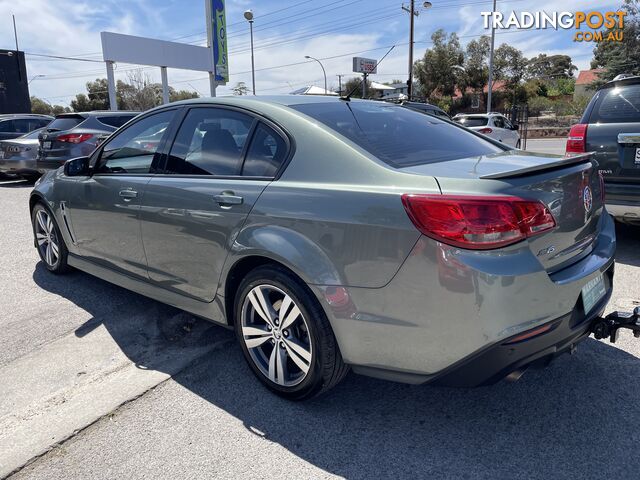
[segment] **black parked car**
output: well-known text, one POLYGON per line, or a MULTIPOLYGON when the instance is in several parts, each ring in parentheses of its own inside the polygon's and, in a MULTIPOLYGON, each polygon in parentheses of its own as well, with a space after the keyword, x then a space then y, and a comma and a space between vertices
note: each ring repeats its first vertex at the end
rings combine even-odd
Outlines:
POLYGON ((407 101, 403 101, 399 104, 402 106, 419 112, 428 114, 443 118, 450 119, 450 116, 443 110, 439 107, 431 104, 418 102, 407 101))
POLYGON ((629 223, 640 224, 640 76, 620 75, 598 89, 588 105, 579 124, 574 125, 571 129, 567 140, 566 149, 567 156, 592 151, 599 165, 599 170, 604 180, 606 196, 606 206, 609 213, 619 220, 629 223))
POLYGON ((106 138, 115 130, 139 114, 139 112, 115 111, 93 111, 89 112, 67 113, 59 115, 40 133, 37 166, 39 170, 57 169, 69 159, 88 155, 106 138))
POLYGON ((4 114, 0 116, 0 140, 12 139, 20 137, 32 131, 45 126, 51 122, 54 118, 52 116, 35 114, 4 114))

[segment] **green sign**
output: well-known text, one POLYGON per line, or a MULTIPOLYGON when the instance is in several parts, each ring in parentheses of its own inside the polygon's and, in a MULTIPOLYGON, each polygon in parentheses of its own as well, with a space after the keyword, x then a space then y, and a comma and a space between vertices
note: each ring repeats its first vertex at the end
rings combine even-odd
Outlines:
POLYGON ((215 71, 215 78, 216 82, 225 83, 229 80, 228 64, 227 45, 226 26, 225 9, 224 0, 212 0, 212 17, 213 47, 215 71))

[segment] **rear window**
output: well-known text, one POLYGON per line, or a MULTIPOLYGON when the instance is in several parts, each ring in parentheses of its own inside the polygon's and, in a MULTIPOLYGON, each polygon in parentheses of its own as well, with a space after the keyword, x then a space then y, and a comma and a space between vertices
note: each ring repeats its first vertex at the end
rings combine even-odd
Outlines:
POLYGON ((602 90, 599 95, 590 117, 589 123, 613 123, 640 122, 640 84, 634 85, 624 85, 602 90))
POLYGON ((137 115, 121 115, 119 116, 103 116, 97 117, 97 120, 103 124, 117 128, 121 127, 123 125, 131 119, 137 115))
POLYGON ((395 167, 404 167, 483 155, 503 151, 501 148, 467 131, 432 116, 426 115, 396 105, 340 101, 342 102, 293 105, 292 108, 313 118, 326 125, 385 162, 395 167))
POLYGON ((73 116, 71 117, 61 117, 55 118, 52 122, 48 124, 47 129, 50 130, 59 130, 57 131, 68 130, 73 128, 81 123, 85 120, 84 117, 78 116, 73 116))
POLYGON ((455 118, 454 121, 466 127, 473 127, 486 126, 488 123, 488 117, 461 117, 459 118, 455 118))

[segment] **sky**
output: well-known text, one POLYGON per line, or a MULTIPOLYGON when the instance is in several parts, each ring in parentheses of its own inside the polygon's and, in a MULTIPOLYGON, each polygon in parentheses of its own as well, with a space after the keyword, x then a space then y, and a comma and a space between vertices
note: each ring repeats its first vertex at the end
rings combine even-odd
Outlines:
MULTIPOLYGON (((402 8, 402 0, 226 0, 230 81, 217 89, 217 95, 228 95, 239 81, 251 88, 251 65, 248 23, 243 19, 243 11, 252 8, 254 15, 254 39, 257 94, 287 93, 307 85, 323 86, 322 70, 316 62, 304 58, 306 54, 320 59, 325 66, 329 88, 337 88, 340 74, 343 82, 352 77, 352 56, 380 58, 394 45, 394 49, 381 63, 371 80, 382 82, 407 78, 409 16, 402 8)), ((101 54, 100 31, 108 31, 206 46, 205 0, 0 0, 0 48, 15 49, 11 14, 15 15, 19 46, 27 55, 27 69, 31 93, 53 104, 68 105, 76 93, 85 92, 85 82, 107 76, 101 54), (73 56, 76 60, 55 59, 38 55, 73 56)), ((433 0, 431 9, 420 8, 419 16, 415 18, 415 44, 414 59, 418 59, 430 45, 431 33, 440 28, 458 34, 462 45, 491 31, 484 30, 480 12, 491 10, 492 0, 433 0)), ((569 55, 580 69, 588 69, 594 44, 573 42, 573 30, 512 30, 496 34, 496 47, 504 42, 522 50, 525 56, 531 57, 540 53, 569 55)), ((507 14, 511 11, 564 11, 615 10, 623 0, 567 0, 560 2, 549 0, 500 0, 496 9, 507 14)), ((209 94, 208 76, 202 72, 168 69, 169 84, 175 88, 209 94)), ((117 63, 115 73, 117 79, 127 80, 127 73, 140 68, 154 81, 160 81, 160 68, 117 63)))

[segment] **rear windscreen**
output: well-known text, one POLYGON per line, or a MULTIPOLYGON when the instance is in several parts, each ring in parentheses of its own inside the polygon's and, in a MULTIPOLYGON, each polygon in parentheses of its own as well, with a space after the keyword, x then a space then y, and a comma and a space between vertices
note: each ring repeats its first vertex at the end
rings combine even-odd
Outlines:
POLYGON ((607 89, 601 90, 590 116, 589 123, 613 123, 640 122, 640 84, 634 85, 624 85, 607 89))
POLYGON ((488 123, 488 118, 484 117, 462 117, 460 118, 455 118, 454 121, 466 127, 473 127, 486 126, 488 123))
POLYGON ((410 166, 489 154, 504 151, 501 148, 485 140, 466 130, 432 116, 422 114, 400 106, 373 102, 355 102, 342 101, 338 102, 291 105, 292 108, 313 118, 344 136, 386 163, 399 168, 410 166))
POLYGON ((52 122, 47 125, 47 130, 55 130, 59 131, 66 130, 73 128, 78 125, 84 121, 84 117, 78 116, 71 117, 61 117, 55 118, 52 122))

